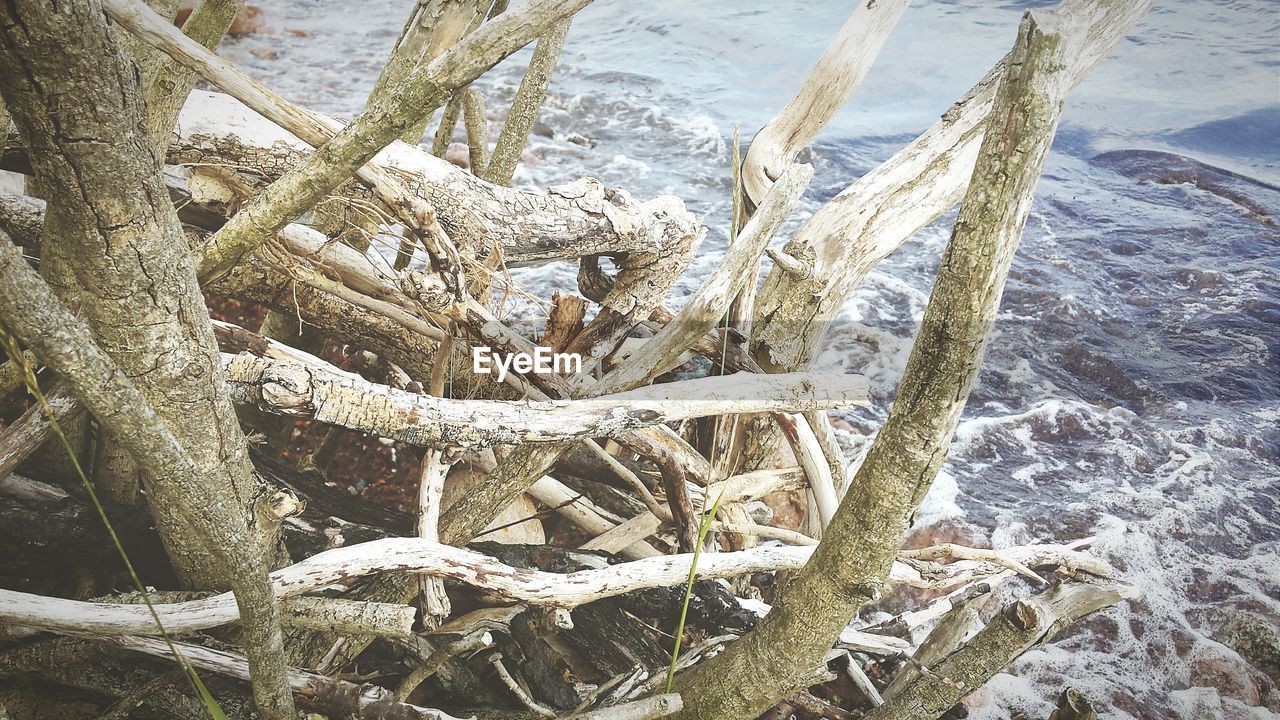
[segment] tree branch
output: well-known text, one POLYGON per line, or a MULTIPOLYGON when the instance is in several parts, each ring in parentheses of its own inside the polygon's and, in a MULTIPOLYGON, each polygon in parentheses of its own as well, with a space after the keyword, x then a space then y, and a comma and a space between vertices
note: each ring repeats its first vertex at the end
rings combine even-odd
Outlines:
POLYGON ((877 584, 888 575, 909 520, 946 457, 950 440, 972 387, 1007 275, 1072 77, 1068 59, 1078 54, 1085 27, 1050 19, 1044 27, 1030 14, 1026 15, 987 123, 988 128, 968 195, 959 216, 889 417, 876 437, 810 563, 783 590, 776 609, 738 643, 679 678, 676 684, 687 701, 682 717, 703 719, 757 715, 801 682, 805 673, 822 663, 834 637, 860 607, 877 594, 877 584), (785 643, 791 650, 785 657, 775 651, 785 643))

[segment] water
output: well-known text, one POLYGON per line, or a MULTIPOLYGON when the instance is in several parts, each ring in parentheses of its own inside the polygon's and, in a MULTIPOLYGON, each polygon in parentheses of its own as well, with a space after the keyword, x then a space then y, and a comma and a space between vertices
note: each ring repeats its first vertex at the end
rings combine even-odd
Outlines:
MULTIPOLYGON (((1168 0, 1156 8, 1072 96, 1013 270, 983 371, 942 476, 922 513, 924 523, 952 523, 996 545, 1098 536, 1094 549, 1145 591, 1143 599, 1090 620, 1053 645, 1029 653, 972 700, 975 717, 1048 716, 1053 696, 1068 684, 1086 692, 1110 718, 1276 717, 1259 703, 1280 708, 1273 681, 1247 668, 1217 631, 1230 608, 1280 619, 1280 229, 1280 5, 1264 0, 1227 2, 1168 0)), ((785 103, 847 13, 847 4, 830 2, 634 3, 600 0, 576 20, 543 117, 555 137, 537 137, 516 183, 542 187, 589 174, 643 197, 669 192, 682 198, 713 230, 677 294, 687 294, 721 256, 728 208, 729 139, 737 122, 747 137, 785 103)), ((1006 52, 1023 10, 1053 3, 956 1, 913 4, 856 98, 819 138, 809 156, 817 175, 802 208, 779 236, 779 244, 819 205, 926 127, 1006 52)), ((356 114, 399 30, 410 0, 370 0, 356 16, 342 3, 275 0, 261 3, 274 33, 231 43, 224 52, 284 95, 338 116, 356 114)), ((870 275, 848 301, 821 356, 821 367, 866 373, 872 380, 874 409, 842 415, 840 440, 855 459, 884 417, 916 330, 953 214, 922 232, 870 275)), ((482 84, 495 116, 513 93, 528 50, 491 72, 482 84)), ((517 281, 539 295, 573 287, 574 267, 564 264, 516 271, 517 281)))

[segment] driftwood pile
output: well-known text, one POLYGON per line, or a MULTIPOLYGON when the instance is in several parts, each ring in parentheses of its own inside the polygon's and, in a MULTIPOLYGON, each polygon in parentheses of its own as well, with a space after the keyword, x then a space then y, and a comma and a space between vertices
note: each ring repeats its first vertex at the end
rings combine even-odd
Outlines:
MULTIPOLYGON (((947 545, 900 551, 905 525, 937 471, 971 384, 1064 97, 1144 13, 1150 1, 1072 0, 1024 22, 1012 53, 919 139, 825 205, 781 250, 769 245, 814 175, 794 158, 853 92, 908 3, 902 0, 861 3, 793 102, 755 137, 743 162, 732 247, 678 312, 663 306, 706 231, 677 197, 641 201, 589 178, 537 192, 508 187, 579 0, 555 0, 481 12, 478 2, 421 0, 364 113, 348 125, 287 102, 188 36, 210 0, 191 13, 186 35, 138 0, 101 0, 101 8, 137 48, 177 61, 161 67, 179 88, 201 76, 221 92, 195 91, 147 115, 165 162, 162 174, 207 296, 269 311, 260 329, 213 320, 222 383, 252 443, 258 521, 278 528, 283 547, 265 567, 212 591, 190 590, 199 568, 174 561, 178 520, 156 514, 157 497, 189 509, 149 478, 191 462, 161 425, 143 423, 135 436, 115 415, 155 416, 33 270, 57 201, 0 195, 0 318, 33 353, 7 362, 0 383, 13 418, 0 436, 0 671, 21 689, 0 704, 65 688, 111 717, 199 717, 202 713, 157 626, 157 619, 233 718, 288 716, 293 701, 323 716, 374 719, 477 717, 614 718, 783 716, 937 718, 1019 655, 1083 616, 1122 600, 1124 589, 1082 543, 986 549, 947 545), (849 469, 824 411, 867 404, 865 379, 809 371, 823 328, 867 270, 964 197, 964 207, 938 285, 892 415, 857 474, 849 469), (299 420, 423 449, 416 504, 408 511, 378 505, 338 488, 326 474, 342 435, 331 431, 312 453, 280 455, 299 420), (98 469, 135 459, 134 482, 98 485, 106 517, 147 585, 152 607, 128 587, 114 546, 85 491, 55 456, 52 418, 67 429, 96 417, 98 469), (513 290, 503 268, 553 261, 578 261, 580 296, 556 297, 541 338, 527 338, 497 315, 493 298, 513 290), (475 77, 537 37, 530 70, 491 152, 475 77), (484 346, 500 357, 535 354, 540 345, 582 359, 580 372, 475 374, 473 348, 484 346), (911 610, 867 619, 856 611, 889 585, 922 590, 911 610), (775 527, 763 496, 791 491, 808 510, 802 527, 775 527), (470 170, 440 159, 461 115, 471 146, 470 170), (20 410, 23 366, 39 367, 49 403, 20 410), (433 149, 418 147, 428 112, 445 108, 433 149), (553 515, 566 530, 549 544, 543 531, 553 515), (758 687, 742 678, 763 651, 758 687), (758 290, 756 279, 766 252, 774 267, 758 290), (701 515, 718 502, 704 539, 701 515), (678 640, 675 684, 666 676, 678 640)), ((37 175, 42 158, 15 133, 4 145, 3 169, 37 175)), ((1057 718, 1089 717, 1087 700, 1067 692, 1057 718)))

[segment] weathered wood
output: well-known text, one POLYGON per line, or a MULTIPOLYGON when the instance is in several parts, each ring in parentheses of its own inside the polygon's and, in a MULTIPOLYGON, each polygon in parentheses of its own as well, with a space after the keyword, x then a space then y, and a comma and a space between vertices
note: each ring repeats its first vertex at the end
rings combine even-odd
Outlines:
POLYGON ((775 609, 756 629, 722 653, 677 678, 675 686, 687 700, 681 718, 706 720, 754 715, 769 707, 823 661, 833 639, 857 610, 877 594, 877 584, 889 574, 909 521, 942 464, 979 367, 985 342, 995 317, 1007 273, 1024 227, 1037 181, 1073 77, 1069 59, 1080 52, 1085 25, 1052 19, 1043 27, 1030 15, 1025 19, 995 99, 969 193, 959 215, 889 418, 875 438, 812 560, 782 591, 775 609), (775 650, 785 645, 791 650, 783 656, 775 650))
POLYGON ((865 379, 860 376, 803 374, 728 376, 710 377, 642 388, 590 400, 525 402, 449 399, 411 393, 372 383, 313 358, 308 363, 288 362, 244 354, 223 357, 230 391, 236 402, 251 404, 267 412, 314 419, 399 440, 408 444, 444 448, 479 448, 491 445, 557 441, 568 438, 613 436, 638 428, 700 416, 786 409, 846 408, 867 403, 865 379))
MULTIPOLYGON (((634 253, 646 257, 669 253, 686 263, 703 231, 678 199, 666 195, 641 203, 623 192, 588 178, 541 192, 511 189, 490 183, 420 149, 395 142, 374 157, 367 169, 380 169, 373 186, 392 214, 401 197, 415 197, 430 204, 453 243, 481 254, 496 247, 508 266, 514 267, 556 259, 567 259, 603 253, 634 253)), ((266 176, 240 178, 255 184, 278 177, 284 168, 308 156, 310 136, 298 122, 287 122, 282 129, 258 118, 252 110, 226 94, 193 92, 185 107, 169 159, 177 163, 207 163, 232 167, 244 164, 263 172, 266 176)), ((336 121, 318 116, 324 127, 336 126, 336 121)), ((275 113, 267 117, 278 122, 285 119, 275 113)))
POLYGON ((751 143, 742 166, 743 187, 752 205, 760 204, 774 182, 780 178, 802 148, 808 145, 860 85, 890 34, 908 5, 908 0, 880 0, 876 2, 856 3, 852 14, 829 45, 801 88, 788 104, 757 133, 751 143))
POLYGON ((1124 597, 1116 589, 1081 583, 1067 582, 1042 595, 1025 598, 1009 605, 962 647, 866 716, 867 720, 929 720, 938 717, 968 694, 976 690, 1028 649, 1050 641, 1063 629, 1086 616, 1122 601, 1124 597))
MULTIPOLYGON (((172 656, 153 660, 113 650, 102 643, 76 638, 54 638, 30 643, 0 654, 0 676, 11 682, 34 674, 42 684, 56 684, 64 695, 67 687, 108 703, 133 696, 136 702, 129 717, 143 719, 190 720, 205 716, 203 704, 180 679, 177 683, 154 688, 146 697, 136 698, 136 690, 163 676, 172 675, 174 666, 172 656)), ((236 681, 215 676, 207 676, 202 678, 221 707, 231 720, 255 720, 260 717, 249 698, 236 681)), ((33 717, 49 716, 50 707, 38 705, 33 717)))
MULTIPOLYGON (((147 50, 156 55, 156 66, 154 75, 147 84, 147 124, 153 145, 163 154, 180 111, 197 78, 196 73, 148 46, 147 50)), ((202 0, 190 13, 182 24, 182 32, 193 41, 211 50, 215 49, 231 26, 237 14, 244 6, 244 0, 202 0)), ((134 40, 145 47, 145 43, 134 40)))
POLYGON ((483 177, 488 161, 488 142, 489 128, 483 96, 477 88, 469 87, 462 91, 462 103, 464 126, 467 135, 470 169, 475 176, 483 177))
MULTIPOLYGON (((418 0, 410 14, 400 35, 371 92, 367 105, 388 97, 416 68, 430 63, 452 46, 481 19, 481 3, 476 0, 418 0)), ((424 108, 423 116, 404 132, 402 140, 411 145, 417 145, 435 108, 424 108)))
MULTIPOLYGON (((289 597, 322 588, 329 584, 384 572, 426 573, 481 588, 495 595, 533 605, 569 608, 639 589, 676 586, 687 580, 692 554, 661 556, 561 575, 512 567, 481 553, 415 538, 388 538, 330 549, 270 574, 276 598, 289 597)), ((102 634, 151 635, 157 631, 148 609, 132 605, 85 602, 0 590, 0 622, 67 632, 102 634)), ((800 569, 815 552, 814 547, 759 547, 744 551, 701 554, 695 575, 702 579, 726 578, 758 572, 800 569)), ((921 588, 941 588, 1003 573, 1005 566, 987 561, 961 561, 945 564, 892 562, 887 581, 921 588)), ((199 630, 235 621, 239 615, 233 594, 226 593, 206 599, 154 606, 168 630, 175 632, 199 630)), ((1098 566, 1097 560, 1056 545, 1034 545, 1002 551, 1024 564, 1061 566, 1081 570, 1098 566)), ((487 545, 493 552, 511 552, 487 545)))
MULTIPOLYGON (((779 262, 768 275, 758 297, 752 340, 754 354, 762 366, 774 371, 802 369, 811 363, 819 343, 851 291, 870 269, 960 200, 968 187, 996 88, 1008 62, 1006 57, 930 128, 882 165, 858 179, 817 212, 775 258, 786 257, 795 261, 794 268, 779 262)), ((1088 27, 1087 36, 1070 68, 1073 86, 1082 81, 1153 4, 1155 0, 1121 0, 1109 3, 1092 0, 1064 0, 1052 13, 1065 21, 1088 27)))
POLYGON ((43 2, 0 7, 0 84, 42 189, 53 199, 41 241, 41 271, 55 286, 53 293, 40 281, 4 235, 0 247, 5 277, 1 315, 10 329, 61 375, 107 430, 131 451, 143 472, 147 499, 178 575, 187 583, 234 589, 243 607, 245 640, 254 673, 255 700, 264 719, 292 720, 293 706, 283 678, 283 651, 277 613, 265 575, 278 556, 278 517, 271 512, 267 490, 252 473, 244 437, 227 396, 193 261, 160 174, 163 156, 155 151, 145 130, 145 104, 137 70, 125 59, 99 1, 81 0, 55 6, 43 2), (69 314, 59 298, 75 308, 84 323, 69 314))
MULTIPOLYGON (((445 712, 399 702, 391 691, 373 684, 358 685, 345 681, 289 668, 286 676, 290 688, 303 702, 329 712, 352 716, 361 720, 460 720, 445 712)), ((244 680, 249 680, 248 663, 237 654, 187 643, 174 643, 194 667, 232 676, 244 680)), ((102 639, 117 647, 158 657, 172 657, 168 647, 163 641, 151 638, 121 636, 102 639)))
POLYGON ((703 337, 723 316, 737 291, 750 279, 743 270, 756 262, 809 184, 814 170, 808 165, 795 165, 788 169, 768 198, 762 198, 763 204, 716 267, 676 316, 653 338, 647 341, 622 364, 599 381, 590 385, 589 395, 596 396, 641 386, 678 364, 680 356, 695 342, 703 337))
POLYGON ((486 180, 497 185, 509 186, 536 120, 555 66, 564 44, 572 19, 566 19, 555 24, 539 39, 531 57, 525 74, 517 91, 483 175, 486 180))
MULTIPOLYGON (((38 404, 34 404, 17 419, 0 433, 0 477, 7 476, 44 444, 54 438, 45 410, 38 404)), ((59 423, 69 427, 75 420, 83 416, 83 406, 62 387, 56 386, 49 390, 46 396, 48 406, 59 423)))
MULTIPOLYGON (((442 105, 452 90, 463 86, 532 39, 552 23, 584 7, 590 0, 558 0, 554 2, 528 3, 485 24, 429 65, 415 68, 383 102, 376 103, 330 140, 311 143, 324 148, 292 168, 255 198, 202 248, 201 276, 207 279, 223 276, 238 260, 341 184, 423 116, 424 110, 442 105)), ((133 30, 147 14, 146 8, 128 0, 105 0, 114 18, 133 30)), ((246 85, 241 75, 237 82, 276 109, 279 105, 261 92, 261 86, 246 85)), ((225 71, 229 64, 195 52, 193 64, 220 63, 225 71)), ((311 129, 327 136, 332 130, 311 118, 305 118, 311 129)))

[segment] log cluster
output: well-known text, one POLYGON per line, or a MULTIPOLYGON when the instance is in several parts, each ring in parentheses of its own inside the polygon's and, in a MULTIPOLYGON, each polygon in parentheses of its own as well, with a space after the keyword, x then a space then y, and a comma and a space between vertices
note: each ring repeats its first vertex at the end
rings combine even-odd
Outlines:
MULTIPOLYGON (((781 251, 769 247, 815 173, 794 159, 860 84, 907 2, 860 3, 794 100, 758 134, 739 170, 731 248, 677 313, 663 305, 707 231, 677 197, 638 199, 589 177, 543 190, 507 188, 580 0, 521 4, 419 0, 365 111, 348 125, 288 102, 212 52, 237 4, 205 0, 182 32, 140 0, 99 0, 156 83, 187 90, 199 75, 220 90, 156 95, 146 126, 165 166, 148 180, 160 224, 181 222, 193 290, 270 312, 262 330, 202 319, 203 360, 189 372, 216 379, 219 424, 241 429, 227 452, 253 483, 225 489, 253 520, 236 526, 224 503, 202 515, 202 473, 224 471, 151 408, 144 373, 124 374, 93 340, 96 331, 52 293, 31 265, 66 262, 44 245, 65 220, 56 201, 0 195, 0 326, 9 360, 0 373, 10 423, 0 433, 0 553, 14 560, 0 565, 0 677, 72 687, 117 717, 197 717, 174 659, 205 677, 230 718, 258 713, 285 718, 295 702, 326 716, 374 719, 754 717, 775 703, 815 717, 937 718, 1023 653, 1078 619, 1132 596, 1083 542, 986 549, 949 544, 901 551, 906 525, 941 464, 973 380, 1064 97, 1151 3, 1075 0, 1025 19, 1013 52, 931 130, 823 207, 781 251), (854 474, 825 413, 868 404, 864 377, 810 372, 821 329, 868 269, 964 196, 965 203, 891 418, 854 474), (375 438, 420 463, 417 501, 392 509, 351 493, 330 478, 335 447, 355 436, 375 438), (502 316, 500 296, 515 289, 502 268, 549 262, 578 263, 580 295, 556 296, 537 342, 502 316), (496 146, 489 152, 482 97, 471 81, 533 39, 538 45, 496 146), (238 555, 214 552, 228 580, 177 593, 200 569, 174 557, 218 538, 241 541, 259 524, 270 529, 241 578, 227 569, 238 555), (36 453, 74 424, 104 458, 90 470, 106 501, 36 453), (446 146, 462 114, 473 165, 463 170, 416 143, 437 106, 446 146), (857 611, 888 587, 914 587, 930 598, 889 619, 868 624, 857 611), (515 361, 546 347, 581 357, 581 368, 545 373, 515 361), (787 492, 809 511, 801 526, 780 527, 762 497, 787 492), (323 435, 314 452, 281 454, 297 425, 323 435), (17 389, 56 381, 40 404, 20 407, 17 389), (478 348, 503 360, 503 373, 473 373, 478 348), (182 522, 200 530, 202 543, 174 543, 182 522), (838 705, 822 687, 848 687, 856 700, 838 705), (766 253, 774 264, 757 296, 757 276, 766 253), (120 592, 140 577, 153 591, 120 592)), ((0 168, 30 175, 44 173, 49 161, 0 121, 0 168)), ((1065 693, 1057 717, 1090 717, 1088 700, 1065 693)))

